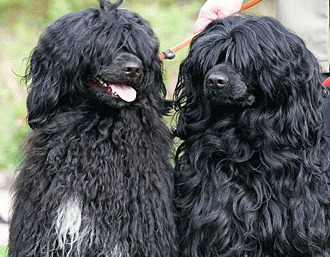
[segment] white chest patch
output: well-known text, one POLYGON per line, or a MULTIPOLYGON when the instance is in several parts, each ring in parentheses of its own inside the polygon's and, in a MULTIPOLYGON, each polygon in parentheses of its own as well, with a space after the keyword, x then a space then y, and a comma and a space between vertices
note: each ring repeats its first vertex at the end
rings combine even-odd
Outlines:
POLYGON ((77 199, 72 199, 63 204, 59 210, 58 216, 56 222, 56 231, 58 238, 59 248, 63 249, 67 247, 71 250, 72 250, 74 244, 81 241, 81 236, 84 236, 80 232, 81 225, 82 221, 81 206, 77 199))
MULTIPOLYGON (((74 253, 79 256, 83 251, 81 247, 91 246, 94 242, 101 242, 110 236, 106 234, 102 236, 98 232, 93 219, 88 219, 87 224, 83 224, 82 211, 82 203, 78 199, 74 198, 60 206, 55 224, 56 237, 58 242, 57 249, 63 253, 63 257, 74 253)), ((130 257, 128 253, 129 246, 126 241, 122 242, 117 242, 113 247, 105 245, 97 250, 106 257, 130 257)), ((111 233, 110 229, 107 233, 111 233)), ((86 216, 84 222, 86 223, 86 216)))

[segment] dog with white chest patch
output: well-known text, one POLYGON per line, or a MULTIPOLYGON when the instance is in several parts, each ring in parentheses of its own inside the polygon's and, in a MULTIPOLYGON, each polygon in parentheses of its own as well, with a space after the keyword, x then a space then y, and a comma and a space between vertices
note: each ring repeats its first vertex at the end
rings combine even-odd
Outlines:
POLYGON ((26 146, 26 153, 16 182, 14 202, 10 228, 9 257, 145 257, 176 256, 176 233, 172 204, 173 171, 169 160, 171 133, 162 120, 162 115, 166 114, 168 105, 164 98, 166 92, 162 77, 161 63, 158 57, 159 49, 158 41, 147 22, 135 13, 118 7, 122 1, 111 3, 105 0, 100 0, 100 9, 92 8, 65 15, 50 25, 42 35, 32 54, 26 79, 29 88, 27 104, 28 108, 28 121, 32 130, 26 146))

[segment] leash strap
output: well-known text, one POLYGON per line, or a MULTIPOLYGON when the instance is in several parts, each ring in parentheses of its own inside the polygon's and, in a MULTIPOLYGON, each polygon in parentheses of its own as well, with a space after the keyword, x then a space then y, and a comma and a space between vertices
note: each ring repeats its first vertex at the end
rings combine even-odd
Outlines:
POLYGON ((323 83, 322 85, 326 88, 329 86, 330 86, 330 77, 328 77, 323 83))
MULTIPOLYGON (((202 31, 199 31, 192 36, 188 38, 184 41, 180 43, 172 48, 168 49, 160 54, 159 56, 160 60, 167 59, 171 59, 175 58, 175 52, 176 52, 188 45, 189 45, 193 38, 198 35, 202 31)), ((252 0, 242 5, 240 11, 243 11, 253 6, 262 1, 263 0, 252 0)))

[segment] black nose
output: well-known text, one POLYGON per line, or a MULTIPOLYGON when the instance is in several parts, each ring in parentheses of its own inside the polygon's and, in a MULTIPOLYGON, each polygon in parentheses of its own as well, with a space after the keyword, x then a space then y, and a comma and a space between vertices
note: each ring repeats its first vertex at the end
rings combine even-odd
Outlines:
POLYGON ((141 65, 137 62, 130 61, 123 64, 122 69, 129 77, 136 78, 142 75, 142 65, 141 65))
POLYGON ((218 88, 222 88, 228 83, 229 79, 229 78, 226 74, 222 73, 215 73, 210 75, 209 75, 207 79, 207 85, 212 88, 216 89, 218 88))

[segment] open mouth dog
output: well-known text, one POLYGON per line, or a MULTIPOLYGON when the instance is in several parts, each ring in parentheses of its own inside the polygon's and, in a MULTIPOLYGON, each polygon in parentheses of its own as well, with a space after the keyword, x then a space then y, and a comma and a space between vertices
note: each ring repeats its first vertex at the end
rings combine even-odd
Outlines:
POLYGON ((110 64, 103 67, 101 69, 96 75, 92 75, 89 79, 89 83, 92 85, 93 91, 97 99, 113 107, 119 107, 134 102, 138 95, 138 88, 140 88, 144 78, 144 68, 142 62, 138 57, 131 53, 122 51, 118 53, 110 64))
POLYGON ((116 84, 105 80, 99 76, 97 76, 93 78, 92 77, 91 81, 95 87, 96 87, 103 92, 111 97, 118 98, 126 102, 133 102, 136 98, 137 94, 136 90, 132 87, 124 84, 116 84))
POLYGON ((67 14, 48 26, 32 52, 25 79, 26 85, 29 90, 27 99, 28 123, 32 130, 29 137, 24 158, 15 187, 8 250, 10 257, 53 257, 57 256, 76 257, 86 256, 91 257, 108 256, 135 257, 139 256, 168 257, 177 256, 177 240, 172 197, 173 187, 173 169, 169 158, 171 150, 171 132, 162 119, 163 114, 167 114, 169 103, 165 98, 166 90, 162 74, 162 64, 159 58, 159 42, 148 23, 136 13, 119 7, 122 1, 99 0, 100 8, 91 8, 67 14))

